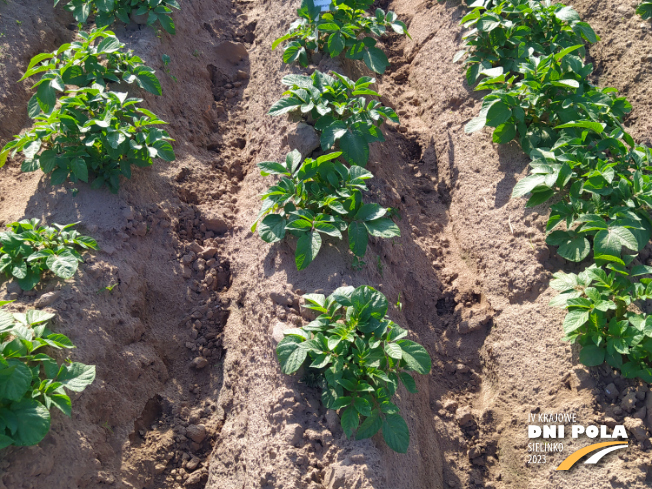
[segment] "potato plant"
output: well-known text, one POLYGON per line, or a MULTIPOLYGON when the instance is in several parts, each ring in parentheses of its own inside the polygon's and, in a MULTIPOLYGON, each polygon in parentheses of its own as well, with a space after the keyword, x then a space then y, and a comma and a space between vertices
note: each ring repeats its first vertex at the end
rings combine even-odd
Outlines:
POLYGON ((64 280, 72 278, 76 272, 82 259, 77 249, 97 249, 97 242, 90 237, 81 235, 78 231, 72 229, 77 223, 65 225, 39 226, 39 218, 10 223, 6 232, 0 233, 0 271, 8 277, 14 278, 23 290, 31 290, 40 280, 44 273, 49 272, 64 280))
POLYGON ((271 107, 268 114, 274 116, 291 113, 299 115, 309 122, 314 124, 314 128, 320 133, 321 148, 325 151, 338 147, 346 161, 353 165, 366 166, 369 156, 369 144, 377 141, 382 143, 385 139, 380 126, 388 119, 399 124, 398 116, 392 108, 384 106, 376 100, 367 100, 364 96, 373 96, 380 97, 378 93, 369 88, 375 82, 374 78, 362 77, 355 82, 344 76, 337 73, 332 76, 316 71, 311 76, 287 75, 282 79, 282 83, 290 88, 282 94, 285 95, 271 107))
POLYGON ((599 89, 587 81, 594 67, 583 62, 584 41, 595 42, 599 39, 571 7, 549 2, 530 2, 523 0, 508 0, 497 6, 492 1, 476 2, 474 10, 461 21, 468 26, 476 26, 467 43, 468 62, 481 68, 467 76, 471 83, 484 76, 476 90, 488 90, 480 114, 467 125, 466 132, 474 132, 486 126, 494 127, 493 142, 505 143, 516 139, 531 158, 531 174, 517 183, 512 197, 529 196, 526 206, 536 206, 554 198, 547 226, 547 244, 557 247, 558 254, 573 263, 591 259, 594 263, 579 274, 557 273, 550 286, 562 292, 551 304, 569 309, 564 322, 565 339, 581 346, 580 360, 591 367, 606 362, 627 377, 639 376, 648 382, 652 381, 652 342, 650 338, 652 319, 640 313, 642 302, 650 298, 652 279, 638 277, 652 273, 652 268, 638 263, 635 257, 652 238, 652 150, 637 144, 624 128, 623 118, 632 108, 626 98, 617 96, 614 88, 599 89))
MULTIPOLYGON (((151 26, 158 22, 169 34, 175 34, 176 30, 171 14, 173 8, 179 10, 180 6, 176 0, 71 0, 63 7, 72 13, 77 22, 86 23, 90 14, 95 16, 95 22, 98 27, 104 27, 112 24, 117 19, 125 23, 130 23, 133 15, 140 16, 146 16, 146 23, 151 26)), ((58 4, 60 0, 54 0, 54 6, 58 4)))
POLYGON ((644 1, 636 8, 636 13, 642 17, 645 20, 652 18, 652 2, 648 1, 644 1))
POLYGON ((90 87, 66 91, 67 96, 60 99, 57 107, 49 113, 36 116, 34 128, 6 144, 0 153, 0 167, 4 164, 10 152, 14 156, 20 152, 24 158, 21 168, 25 173, 40 169, 49 175, 52 185, 61 185, 67 180, 89 182, 94 189, 107 185, 111 192, 118 193, 120 176, 131 178, 131 165, 142 167, 151 166, 157 157, 169 162, 176 158, 167 132, 151 126, 167 124, 149 110, 136 106, 143 100, 129 97, 127 93, 112 92, 97 83, 90 87))
POLYGON ((392 400, 401 382, 410 393, 417 393, 417 388, 412 372, 425 375, 431 371, 431 358, 423 346, 406 338, 408 333, 386 316, 389 303, 383 294, 368 286, 338 288, 329 297, 319 294, 305 294, 306 307, 322 314, 304 327, 286 330, 284 339, 276 346, 282 373, 292 375, 303 366, 318 378, 318 384, 322 389, 322 402, 326 407, 340 412, 342 428, 347 437, 359 439, 370 438, 380 430, 389 448, 400 453, 407 453, 410 437, 408 427, 392 400))
POLYGON ((549 1, 511 0, 500 2, 492 0, 480 0, 471 5, 475 8, 460 21, 464 27, 470 29, 464 36, 466 46, 455 55, 454 62, 468 55, 464 64, 468 65, 466 74, 467 82, 471 85, 484 75, 495 73, 500 69, 506 76, 513 71, 518 72, 520 64, 529 61, 532 56, 539 57, 555 54, 568 47, 579 45, 579 55, 584 56, 584 40, 594 44, 599 38, 587 22, 582 22, 576 11, 561 4, 553 4, 549 1))
POLYGON ((503 73, 497 74, 502 68, 496 68, 495 76, 484 79, 475 90, 492 90, 491 94, 485 96, 480 114, 465 127, 468 134, 487 126, 494 127, 493 140, 498 143, 507 143, 516 137, 526 153, 531 154, 536 148, 552 148, 563 134, 578 134, 587 131, 583 144, 587 146, 597 143, 603 135, 621 131, 621 118, 632 109, 625 97, 616 97, 614 88, 601 89, 590 84, 586 79, 592 70, 592 65, 586 65, 574 53, 582 46, 576 45, 545 57, 531 57, 528 61, 519 65, 519 79, 514 74, 507 79, 503 73))
MULTIPOLYGON (((95 367, 67 360, 62 364, 42 351, 47 348, 60 350, 75 348, 70 339, 61 334, 56 334, 47 329, 47 322, 55 315, 37 310, 30 310, 25 313, 10 313, 0 309, 0 449, 13 445, 20 446, 36 445, 48 434, 50 427, 50 409, 54 406, 60 410, 67 416, 71 416, 71 400, 66 391, 81 392, 95 380, 95 367)), ((0 302, 1 307, 9 302, 0 302)))
POLYGON ((631 307, 635 302, 652 299, 652 279, 644 278, 637 282, 631 281, 633 277, 652 274, 652 267, 641 265, 634 266, 629 270, 612 270, 608 272, 594 264, 578 274, 560 272, 556 273, 550 285, 562 293, 550 302, 553 306, 564 307, 569 311, 565 318, 563 326, 567 341, 581 345, 580 361, 588 366, 596 366, 606 362, 614 368, 620 370, 623 377, 641 377, 645 382, 652 383, 652 316, 642 314, 631 307))
POLYGON ((369 0, 333 0, 329 11, 323 12, 313 4, 313 0, 303 0, 301 6, 297 11, 298 19, 290 25, 289 32, 274 41, 272 45, 273 50, 285 41, 290 41, 284 49, 283 58, 284 63, 297 62, 303 66, 307 66, 310 53, 323 52, 335 57, 343 53, 349 59, 363 60, 370 70, 383 74, 389 63, 387 57, 381 49, 376 47, 377 41, 373 36, 382 37, 390 29, 397 33, 410 36, 404 23, 398 20, 394 12, 386 12, 378 7, 373 15, 367 15, 366 9, 370 8, 373 2, 369 0))
POLYGON ((161 85, 153 69, 144 65, 141 58, 134 55, 131 50, 125 50, 125 45, 118 40, 114 33, 105 28, 95 29, 88 32, 79 31, 80 41, 64 44, 52 53, 41 53, 32 58, 24 75, 19 81, 41 74, 40 79, 32 88, 38 90, 30 100, 28 106, 28 114, 33 118, 42 113, 49 114, 55 106, 57 99, 57 92, 63 92, 66 86, 88 87, 96 83, 106 88, 108 83, 120 83, 135 84, 153 94, 161 95, 161 85))
POLYGON ((371 173, 358 166, 347 167, 336 160, 342 154, 338 152, 324 155, 316 159, 306 158, 302 164, 300 152, 293 150, 283 163, 273 162, 258 163, 262 176, 279 175, 281 179, 262 195, 263 205, 256 222, 252 227, 252 232, 258 229, 259 236, 266 242, 271 243, 284 239, 288 233, 298 237, 295 260, 298 271, 306 268, 316 257, 322 245, 322 234, 342 239, 342 233, 347 233, 349 248, 355 256, 354 266, 360 266, 360 259, 365 256, 370 236, 389 238, 400 236, 400 230, 389 216, 388 210, 375 203, 363 203, 362 192, 367 190, 365 181, 373 177, 371 173))

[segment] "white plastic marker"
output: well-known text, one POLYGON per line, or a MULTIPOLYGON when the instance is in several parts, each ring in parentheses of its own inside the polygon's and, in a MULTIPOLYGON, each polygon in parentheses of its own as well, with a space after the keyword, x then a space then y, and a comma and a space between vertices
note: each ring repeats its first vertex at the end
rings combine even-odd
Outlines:
POLYGON ((330 10, 331 0, 313 0, 315 7, 320 7, 322 12, 328 11, 330 10))

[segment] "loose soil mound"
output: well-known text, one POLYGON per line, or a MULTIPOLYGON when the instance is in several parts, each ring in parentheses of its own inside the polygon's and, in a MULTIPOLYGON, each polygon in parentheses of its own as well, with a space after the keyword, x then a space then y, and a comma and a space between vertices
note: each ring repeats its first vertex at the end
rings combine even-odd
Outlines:
MULTIPOLYGON (((285 65, 270 45, 291 23, 298 2, 196 0, 182 2, 175 37, 133 24, 114 28, 120 39, 160 73, 164 96, 138 94, 150 109, 169 122, 179 160, 137 171, 116 196, 80 185, 77 197, 62 188, 52 189, 42 173, 22 174, 16 161, 0 169, 0 223, 32 216, 59 223, 81 221, 80 228, 98 239, 102 251, 88 256, 75 279, 66 283, 46 282, 37 292, 20 294, 11 309, 26 310, 45 292, 61 291, 49 308, 58 314, 56 327, 78 346, 71 357, 97 366, 97 382, 73 400, 73 419, 54 413, 51 434, 37 447, 7 449, 1 462, 0 489, 140 488, 285 489, 495 487, 649 487, 652 473, 646 427, 652 430, 652 396, 646 386, 626 381, 606 370, 582 368, 573 349, 560 342, 562 313, 546 306, 554 293, 546 286, 553 271, 573 269, 544 244, 547 208, 524 209, 524 200, 509 200, 513 184, 525 175, 527 159, 516 145, 494 146, 488 133, 464 134, 463 126, 478 112, 480 96, 465 84, 462 70, 451 61, 462 40, 458 22, 466 10, 459 2, 380 1, 407 22, 413 41, 391 35, 384 44, 392 65, 377 81, 383 103, 397 109, 402 123, 387 130, 387 143, 373 145, 370 161, 372 195, 381 204, 399 208, 401 239, 372 241, 365 269, 354 272, 345 244, 330 242, 306 272, 295 271, 293 243, 267 245, 248 230, 260 207, 259 193, 271 182, 256 171, 256 162, 281 159, 297 138, 294 123, 265 115, 282 92, 281 76, 302 70, 285 65), (273 348, 284 327, 306 321, 299 295, 362 283, 378 288, 394 303, 389 315, 427 348, 433 359, 433 375, 417 379, 418 396, 399 390, 398 403, 410 427, 411 445, 407 455, 392 453, 378 437, 362 442, 347 441, 336 417, 321 406, 318 391, 297 378, 281 375, 273 348), (569 473, 554 472, 562 458, 552 453, 547 465, 527 465, 527 422, 529 413, 571 411, 584 423, 620 422, 643 429, 644 438, 631 437, 629 451, 607 458, 597 467, 579 466, 569 473), (168 73, 160 58, 164 53, 172 58, 168 73)), ((650 48, 652 25, 635 16, 633 5, 603 0, 572 2, 603 39, 589 51, 600 85, 615 85, 635 106, 627 124, 638 141, 647 141, 652 127, 650 48)), ((0 3, 0 144, 30 124, 26 112, 30 83, 16 84, 31 57, 74 38, 73 18, 47 0, 0 3)), ((321 71, 334 69, 356 78, 362 67, 330 59, 313 60, 321 71)), ((0 295, 16 294, 12 284, 4 283, 0 295)))

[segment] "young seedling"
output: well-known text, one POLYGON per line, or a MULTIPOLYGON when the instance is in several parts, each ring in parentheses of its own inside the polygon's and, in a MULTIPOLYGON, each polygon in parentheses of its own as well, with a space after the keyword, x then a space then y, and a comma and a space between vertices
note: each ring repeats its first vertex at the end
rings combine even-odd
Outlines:
POLYGON ((322 387, 322 402, 326 407, 340 412, 342 428, 347 438, 368 439, 381 430, 385 442, 393 451, 407 453, 410 438, 408 426, 399 413, 399 408, 391 402, 401 382, 409 393, 417 393, 416 383, 411 372, 427 375, 431 369, 431 359, 425 348, 417 343, 406 339, 408 332, 386 317, 388 302, 383 294, 368 286, 338 288, 329 297, 319 294, 304 295, 306 307, 322 314, 304 327, 286 330, 284 339, 279 342, 276 352, 283 373, 293 375, 303 366, 319 379, 317 383, 322 387))
POLYGON ((112 293, 114 289, 118 284, 118 282, 116 282, 100 289, 99 288, 98 294, 104 291, 109 291, 107 292, 112 293))
POLYGON ((354 256, 352 260, 351 266, 352 270, 356 271, 360 271, 365 267, 366 263, 367 262, 363 260, 358 257, 359 256, 354 256))
POLYGON ((166 74, 171 77, 171 78, 176 84, 178 81, 176 77, 177 76, 172 75, 169 66, 171 59, 167 54, 163 54, 162 56, 162 60, 164 64, 164 70, 166 74))

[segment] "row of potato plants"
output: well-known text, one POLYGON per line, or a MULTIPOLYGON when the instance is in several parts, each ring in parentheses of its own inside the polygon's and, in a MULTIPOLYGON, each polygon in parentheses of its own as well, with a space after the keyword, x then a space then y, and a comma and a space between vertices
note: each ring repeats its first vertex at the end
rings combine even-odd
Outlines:
MULTIPOLYGON (((22 79, 39 77, 32 88, 36 91, 28 103, 28 114, 34 121, 34 127, 6 144, 0 152, 0 168, 12 157, 22 154, 21 171, 28 172, 40 169, 49 176, 52 185, 81 181, 90 182, 92 188, 107 186, 111 192, 117 193, 121 176, 131 178, 131 166, 151 166, 156 158, 172 162, 175 157, 168 133, 153 126, 167 124, 152 112, 139 106, 141 99, 130 97, 126 91, 128 85, 135 85, 155 95, 162 95, 161 85, 153 69, 147 66, 106 27, 117 19, 128 23, 134 15, 144 17, 148 26, 157 22, 172 35, 175 31, 170 8, 180 8, 175 0, 72 0, 65 5, 78 22, 85 22, 91 14, 97 26, 86 32, 79 28, 78 40, 63 45, 51 53, 41 53, 32 58, 22 79)), ((55 315, 36 310, 13 314, 0 309, 0 448, 38 444, 50 430, 50 409, 54 406, 71 417, 71 401, 65 390, 81 392, 95 380, 95 366, 67 360, 60 362, 43 352, 45 348, 61 350, 75 348, 68 337, 50 331, 46 326, 55 315)), ((0 272, 17 282, 23 290, 32 290, 48 272, 63 280, 73 277, 82 258, 78 250, 97 250, 97 241, 71 228, 77 224, 41 226, 37 218, 8 224, 7 232, 0 233, 0 272)), ((13 301, 1 301, 1 308, 13 301)))
MULTIPOLYGON (((275 175, 281 177, 262 196, 263 204, 252 230, 268 243, 279 241, 291 235, 297 238, 295 258, 297 269, 302 270, 312 262, 321 248, 323 235, 342 239, 344 232, 354 257, 353 268, 362 267, 370 236, 389 239, 400 236, 400 230, 391 218, 396 210, 364 201, 365 181, 374 177, 367 168, 370 143, 386 141, 381 128, 386 119, 399 124, 397 113, 375 100, 381 96, 371 88, 376 79, 365 76, 355 81, 335 72, 329 74, 314 70, 310 76, 288 75, 281 80, 287 89, 267 113, 272 116, 291 115, 292 119, 312 125, 319 136, 322 154, 305 158, 296 150, 291 151, 283 162, 263 162, 258 164, 263 176, 275 175)), ((300 371, 322 389, 322 402, 327 408, 339 411, 344 435, 358 440, 371 437, 381 431, 386 444, 396 452, 407 453, 410 438, 408 426, 392 399, 401 383, 411 393, 417 392, 416 382, 410 373, 429 374, 432 360, 424 347, 405 338, 408 333, 387 317, 388 301, 382 293, 368 286, 339 287, 328 297, 321 294, 304 294, 305 306, 321 314, 316 319, 303 327, 286 330, 276 349, 282 372, 291 375, 300 371)), ((304 0, 288 33, 273 42, 272 49, 287 41, 283 56, 284 62, 307 66, 314 52, 362 60, 372 72, 383 73, 390 62, 375 40, 389 29, 409 36, 406 26, 392 13, 377 9, 373 15, 367 14, 372 0, 334 0, 325 12, 315 6, 312 0, 304 0)))
POLYGON ((456 60, 465 59, 467 82, 480 91, 487 91, 479 115, 467 124, 466 133, 472 133, 486 126, 493 128, 493 142, 504 144, 515 140, 530 157, 530 175, 519 181, 513 191, 512 197, 529 196, 525 206, 532 207, 552 200, 546 231, 546 243, 557 248, 557 253, 568 261, 590 263, 580 274, 556 272, 550 285, 561 293, 551 301, 551 305, 568 309, 563 325, 566 341, 580 345, 580 361, 590 367, 606 362, 627 377, 638 377, 652 383, 652 317, 644 313, 645 301, 652 298, 652 267, 639 263, 636 256, 650 241, 652 226, 649 210, 652 206, 652 151, 647 147, 637 145, 623 125, 624 116, 631 111, 631 104, 612 88, 599 88, 587 81, 594 67, 584 62, 585 44, 599 41, 597 34, 571 7, 546 1, 514 0, 479 0, 469 6, 473 9, 460 22, 466 29, 464 49, 456 55, 456 60))
MULTIPOLYGON (((65 335, 54 333, 47 328, 49 322, 55 315, 32 309, 24 313, 11 313, 0 309, 0 449, 13 445, 19 446, 32 445, 41 441, 50 430, 50 408, 54 406, 71 417, 71 401, 65 389, 80 393, 95 380, 95 366, 69 361, 60 362, 43 352, 43 348, 64 349, 76 348, 65 335)), ((72 229, 76 223, 66 225, 40 226, 38 218, 8 224, 8 231, 0 232, 0 270, 7 278, 16 280, 22 290, 32 290, 45 274, 50 273, 63 280, 72 278, 83 260, 78 250, 93 250, 98 248, 95 240, 72 229)), ((14 301, 0 301, 0 308, 8 304, 14 301)))

